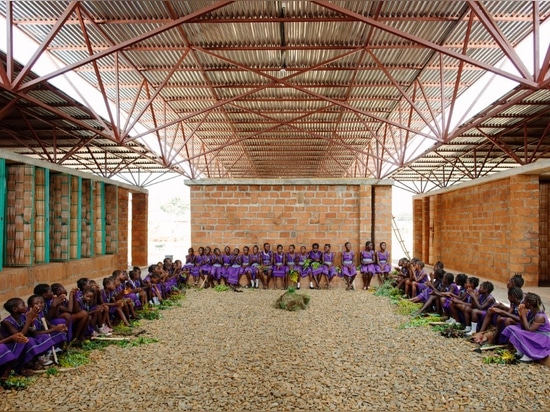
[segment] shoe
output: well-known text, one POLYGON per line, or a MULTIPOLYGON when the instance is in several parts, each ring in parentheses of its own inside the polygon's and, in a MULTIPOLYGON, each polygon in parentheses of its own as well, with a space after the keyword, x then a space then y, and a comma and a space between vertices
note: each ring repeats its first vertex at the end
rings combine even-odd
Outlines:
POLYGON ((301 286, 299 285, 297 285, 296 289, 299 290, 300 290, 301 286))
POLYGON ((467 326, 464 328, 464 332, 466 333, 467 336, 469 332, 471 332, 472 328, 471 330, 471 326, 467 326))
POLYGON ((452 317, 448 319, 444 322, 447 324, 452 325, 457 323, 457 321, 453 318, 452 317))
POLYGON ((521 362, 533 362, 534 360, 526 355, 524 355, 518 360, 521 362))
POLYGON ((56 354, 57 353, 63 353, 63 350, 61 348, 57 347, 55 349, 56 354))
POLYGON ((51 360, 49 356, 49 351, 48 354, 42 355, 38 357, 38 362, 43 366, 48 366, 53 364, 53 361, 51 360))
POLYGON ((99 336, 99 333, 98 332, 94 330, 91 335, 91 338, 95 338, 99 336))
POLYGON ((477 330, 472 329, 466 333, 465 334, 466 337, 470 337, 478 332, 475 331, 477 330))
POLYGON ((109 332, 109 328, 104 325, 98 329, 99 334, 106 336, 111 336, 112 334, 110 330, 109 332))

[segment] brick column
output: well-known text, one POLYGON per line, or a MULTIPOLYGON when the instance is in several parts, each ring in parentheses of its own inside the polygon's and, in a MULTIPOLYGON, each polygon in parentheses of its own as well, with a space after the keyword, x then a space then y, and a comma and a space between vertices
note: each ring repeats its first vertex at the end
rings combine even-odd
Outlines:
MULTIPOLYGON (((391 253, 392 249, 392 186, 375 186, 374 189, 375 196, 374 200, 375 204, 375 222, 374 226, 375 238, 375 249, 377 249, 380 242, 386 242, 387 248, 391 253)), ((396 257, 393 255, 392 259, 396 257)))
POLYGON ((510 239, 509 250, 509 267, 510 273, 519 272, 523 273, 526 286, 537 286, 538 282, 539 248, 539 185, 538 176, 532 175, 517 175, 511 177, 509 183, 510 191, 509 208, 510 228, 509 233, 510 239))
POLYGON ((421 256, 423 248, 423 199, 421 198, 419 199, 414 199, 413 202, 413 248, 411 257, 416 256, 421 256))
POLYGON ((430 197, 426 197, 422 199, 422 213, 423 217, 422 234, 422 248, 420 256, 416 256, 423 261, 429 259, 429 253, 431 237, 430 228, 430 197))
POLYGON ((132 243, 131 247, 132 255, 132 265, 139 266, 148 266, 148 193, 132 193, 132 243))
POLYGON ((439 213, 439 203, 440 195, 429 196, 429 253, 427 257, 424 258, 426 259, 425 264, 433 264, 441 258, 440 244, 440 240, 442 235, 441 227, 441 223, 438 215, 439 213))
POLYGON ((364 245, 366 241, 373 240, 372 235, 373 231, 372 226, 372 186, 371 185, 361 184, 359 187, 359 245, 354 245, 355 251, 360 251, 364 245))
POLYGON ((118 245, 116 258, 117 260, 117 269, 126 269, 128 265, 128 205, 129 195, 128 190, 118 187, 118 245))

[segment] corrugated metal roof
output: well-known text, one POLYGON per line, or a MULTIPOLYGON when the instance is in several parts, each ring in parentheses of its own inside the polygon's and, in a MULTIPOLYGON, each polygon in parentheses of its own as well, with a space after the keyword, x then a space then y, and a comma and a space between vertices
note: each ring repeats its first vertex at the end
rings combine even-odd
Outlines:
MULTIPOLYGON (((515 62, 519 68, 507 73, 493 67, 503 59, 516 57, 509 51, 534 30, 533 5, 542 25, 550 14, 550 2, 488 1, 313 1, 152 1, 10 2, 14 20, 9 22, 39 43, 52 36, 45 49, 98 90, 103 88, 109 100, 132 119, 112 113, 113 118, 96 118, 97 107, 89 107, 42 82, 26 88, 38 76, 28 74, 23 81, 12 85, 0 78, 0 98, 6 105, 17 95, 19 108, 0 118, 0 127, 19 135, 24 145, 19 151, 46 158, 57 149, 68 164, 102 174, 117 173, 125 161, 128 170, 173 170, 192 178, 224 176, 229 177, 392 177, 402 182, 427 179, 438 187, 549 156, 548 132, 550 95, 547 82, 520 74, 522 65, 531 67, 531 62, 515 62), (453 101, 489 71, 513 79, 516 90, 454 128, 446 127, 453 101), (59 31, 51 35, 57 20, 73 5, 59 31), (408 159, 417 146, 427 148, 419 159, 408 159), (71 138, 79 148, 70 154, 71 138)), ((18 151, 7 133, 0 145, 18 151)), ((6 15, 8 3, 0 0, 0 13, 6 15)), ((5 68, 14 56, 4 55, 5 68)), ((16 66, 12 81, 24 66, 16 66)), ((42 53, 38 61, 49 59, 42 53)))

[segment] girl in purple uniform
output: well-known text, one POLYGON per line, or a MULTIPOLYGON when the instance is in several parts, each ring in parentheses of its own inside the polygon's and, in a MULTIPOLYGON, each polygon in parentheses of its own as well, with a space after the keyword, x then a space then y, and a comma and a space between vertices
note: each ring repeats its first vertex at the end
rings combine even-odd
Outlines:
POLYGON ((263 244, 264 249, 261 253, 261 259, 262 269, 259 274, 262 281, 263 288, 268 290, 270 281, 272 276, 273 264, 273 253, 270 249, 271 245, 267 242, 263 244))
POLYGON ((207 288, 210 286, 214 286, 214 280, 211 275, 213 260, 214 262, 214 256, 211 252, 211 249, 208 245, 204 250, 204 254, 201 261, 200 272, 204 287, 207 288))
POLYGON ((247 281, 246 288, 250 288, 254 287, 255 279, 256 278, 254 269, 252 266, 252 257, 249 252, 249 247, 244 245, 243 249, 243 253, 241 256, 241 267, 239 275, 239 283, 242 275, 246 276, 247 281))
POLYGON ((381 285, 387 278, 391 270, 391 266, 390 253, 386 248, 386 242, 381 242, 379 246, 380 250, 376 252, 375 256, 376 258, 376 262, 375 267, 378 280, 381 285))
POLYGON ((255 277, 255 282, 253 282, 253 287, 257 289, 258 287, 259 289, 259 282, 261 274, 259 272, 261 265, 262 261, 261 252, 260 254, 258 245, 254 245, 252 249, 251 259, 251 263, 252 269, 251 273, 253 273, 255 277))
POLYGON ((195 259, 194 263, 194 267, 191 271, 191 275, 193 276, 193 282, 194 280, 193 286, 197 287, 198 285, 199 287, 199 282, 200 280, 204 280, 203 274, 201 272, 201 267, 203 263, 203 259, 205 254, 205 250, 201 245, 198 249, 198 253, 195 259))
POLYGON ((369 290, 371 281, 376 271, 375 264, 375 252, 373 248, 373 244, 370 240, 365 243, 365 250, 361 251, 360 258, 361 267, 360 265, 360 271, 362 275, 363 283, 363 290, 369 290))
POLYGON ((297 285, 297 289, 301 288, 300 282, 302 278, 308 277, 309 279, 310 289, 313 289, 313 284, 311 278, 310 271, 310 267, 304 268, 306 262, 309 258, 306 247, 301 245, 299 254, 297 255, 296 262, 297 263, 296 268, 299 274, 299 279, 297 285))
POLYGON ((215 282, 218 282, 218 284, 221 284, 221 273, 223 266, 223 258, 220 249, 216 247, 212 256, 212 261, 211 270, 206 284, 210 283, 210 286, 213 287, 215 286, 215 282))
POLYGON ((322 253, 319 249, 319 243, 312 243, 312 249, 307 256, 310 261, 309 269, 312 277, 316 285, 316 288, 319 289, 320 285, 320 278, 324 271, 321 260, 322 260, 322 253))
POLYGON ((355 261, 354 254, 351 243, 347 241, 344 246, 345 249, 342 253, 341 257, 342 271, 342 275, 346 283, 346 290, 354 290, 354 282, 356 275, 356 270, 354 262, 355 261))
POLYGON ((18 363, 22 363, 24 359, 24 355, 26 344, 28 343, 28 339, 22 332, 18 332, 12 335, 4 336, 0 332, 0 386, 8 379, 12 371, 16 368, 18 363))
POLYGON ((54 343, 55 347, 60 347, 68 341, 67 333, 68 329, 66 324, 62 323, 57 325, 51 325, 44 316, 44 299, 38 295, 31 295, 28 299, 27 303, 29 310, 34 307, 38 308, 39 312, 32 325, 34 329, 35 336, 40 335, 49 335, 54 343))
POLYGON ((281 289, 286 289, 286 276, 287 272, 286 261, 283 247, 280 243, 276 249, 276 251, 273 255, 273 265, 272 274, 273 278, 274 288, 277 289, 279 283, 276 279, 281 279, 281 289))
POLYGON ((507 340, 517 351, 516 355, 521 356, 520 361, 528 362, 534 360, 542 360, 550 355, 550 323, 545 311, 544 306, 539 295, 532 293, 526 293, 524 297, 523 302, 518 308, 519 312, 520 323, 516 325, 512 325, 505 328, 502 333, 503 340, 507 340))
POLYGON ((469 292, 471 299, 471 305, 465 308, 463 312, 464 314, 466 326, 465 330, 466 332, 466 336, 471 336, 477 332, 477 324, 482 322, 487 310, 495 303, 495 298, 490 294, 494 289, 493 283, 487 281, 480 283, 479 290, 477 293, 473 292, 469 292))
POLYGON ((238 289, 240 276, 242 268, 241 263, 242 265, 242 260, 240 255, 240 251, 238 248, 234 248, 233 252, 231 256, 230 265, 227 271, 227 281, 233 291, 238 292, 243 292, 238 289))
MULTIPOLYGON (((23 364, 28 364, 36 358, 52 349, 55 343, 49 334, 44 334, 36 335, 33 325, 38 316, 40 311, 36 305, 27 311, 27 307, 22 299, 18 298, 10 298, 4 305, 5 309, 10 315, 1 322, 0 329, 1 336, 10 336, 20 333, 25 336, 28 340, 24 350, 23 360, 23 364)), ((40 358, 39 363, 43 366, 48 366, 54 362, 46 358, 40 358)))
POLYGON ((327 243, 324 246, 324 250, 322 256, 322 264, 323 272, 321 276, 325 275, 326 281, 326 289, 330 289, 330 283, 337 273, 336 269, 334 265, 335 253, 331 251, 331 245, 327 243))
MULTIPOLYGON (((285 288, 288 288, 290 280, 289 278, 289 274, 291 270, 296 270, 295 267, 296 265, 297 255, 295 252, 295 244, 290 244, 289 247, 288 251, 285 255, 285 259, 287 268, 287 274, 286 279, 287 283, 285 288)), ((299 278, 297 282, 298 284, 299 282, 299 278)))
POLYGON ((228 285, 229 269, 231 266, 234 259, 233 255, 231 253, 231 249, 229 245, 224 248, 224 252, 222 256, 222 267, 219 280, 221 285, 221 281, 223 278, 224 283, 228 285))
POLYGON ((185 263, 182 268, 182 272, 189 278, 191 275, 194 279, 193 272, 192 274, 194 267, 195 269, 196 256, 193 248, 189 248, 188 253, 185 257, 185 263))

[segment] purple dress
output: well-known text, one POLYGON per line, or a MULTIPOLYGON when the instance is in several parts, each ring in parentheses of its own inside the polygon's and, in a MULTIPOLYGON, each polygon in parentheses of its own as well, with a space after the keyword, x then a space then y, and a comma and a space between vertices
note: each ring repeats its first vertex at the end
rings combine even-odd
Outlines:
POLYGON ((284 264, 285 257, 284 253, 280 253, 280 254, 276 252, 274 256, 273 262, 274 260, 273 269, 273 277, 282 277, 286 276, 287 268, 284 264))
POLYGON ((342 251, 342 269, 341 276, 344 276, 351 277, 356 275, 356 269, 354 263, 354 252, 352 251, 346 252, 348 251, 344 251, 343 253, 342 251))
MULTIPOLYGON (((48 334, 53 340, 55 346, 62 346, 66 342, 68 338, 67 333, 59 332, 52 332, 48 334)), ((32 325, 36 331, 44 331, 45 329, 41 319, 44 318, 44 313, 40 312, 37 319, 35 319, 32 325)))
POLYGON ((323 264, 322 266, 324 274, 328 276, 329 279, 332 279, 337 273, 337 272, 334 266, 334 260, 335 254, 332 252, 322 253, 322 260, 323 264))
POLYGON ((417 283, 416 287, 417 289, 417 294, 422 292, 428 288, 427 284, 426 283, 429 279, 428 275, 424 272, 424 270, 419 271, 421 272, 416 272, 415 275, 415 280, 417 283))
POLYGON ((360 269, 361 273, 369 273, 373 274, 376 272, 376 268, 374 262, 375 257, 375 253, 373 249, 369 251, 363 250, 360 255, 361 263, 361 267, 360 269))
MULTIPOLYGON (((11 362, 16 361, 20 359, 23 360, 23 355, 25 351, 26 343, 9 342, 7 343, 0 343, 0 371, 2 366, 11 362)), ((9 336, 9 335, 4 336, 0 335, 2 339, 9 336)))
POLYGON ((290 254, 291 253, 286 253, 286 265, 288 269, 288 271, 292 270, 296 270, 296 265, 297 255, 296 253, 290 254))
MULTIPOLYGON (((50 324, 55 325, 64 324, 67 328, 67 340, 68 342, 72 341, 72 322, 68 321, 64 318, 60 317, 56 318, 54 318, 49 320, 50 324)), ((44 312, 47 313, 50 311, 53 302, 53 298, 51 299, 45 300, 45 305, 44 312)), ((66 308, 68 307, 68 301, 66 298, 63 303, 59 306, 62 306, 66 308)))
POLYGON ((310 272, 310 268, 304 268, 305 261, 308 259, 308 254, 301 254, 301 253, 297 255, 297 262, 296 269, 299 273, 301 278, 302 277, 306 277, 308 276, 310 272))
MULTIPOLYGON (((460 291, 460 289, 458 285, 455 284, 457 283, 452 283, 447 289, 446 291, 449 292, 453 293, 455 295, 459 295, 460 291)), ((446 297, 442 307, 443 307, 444 312, 448 314, 450 313, 450 307, 452 298, 450 297, 446 297)))
POLYGON ((210 271, 210 276, 211 274, 212 278, 219 281, 220 280, 222 275, 222 271, 223 259, 221 255, 219 256, 214 255, 212 259, 212 263, 210 271))
POLYGON ((229 276, 229 269, 231 266, 233 262, 234 256, 230 254, 228 255, 224 253, 222 256, 222 263, 223 265, 221 269, 221 277, 227 280, 229 276))
POLYGON ((377 251, 379 252, 376 252, 378 260, 378 263, 375 268, 376 269, 376 273, 389 273, 391 270, 391 266, 389 261, 388 263, 389 256, 389 252, 387 251, 383 252, 377 251))
POLYGON ((252 264, 252 255, 248 254, 246 255, 244 254, 240 256, 241 262, 241 267, 239 276, 243 274, 249 273, 252 280, 256 278, 256 271, 255 267, 251 266, 252 264))
POLYGON ((254 253, 250 255, 251 271, 251 275, 253 280, 256 280, 258 272, 258 269, 261 264, 261 255, 259 252, 255 254, 254 253))
MULTIPOLYGON (((25 344, 23 362, 28 363, 36 357, 43 354, 51 349, 56 344, 48 333, 31 337, 27 335, 28 341, 26 345, 25 344)), ((9 322, 18 332, 22 331, 26 321, 26 315, 21 313, 19 323, 11 315, 5 318, 3 322, 9 322)), ((0 333, 3 336, 9 336, 10 332, 3 327, 0 333)))
POLYGON ((272 261, 273 253, 271 250, 266 253, 267 252, 263 251, 260 253, 261 259, 261 263, 264 268, 264 273, 268 274, 267 273, 268 270, 272 270, 272 261))
POLYGON ((316 252, 312 251, 310 251, 308 257, 311 261, 310 266, 309 268, 312 275, 317 276, 325 273, 324 269, 326 268, 324 266, 320 264, 322 255, 322 252, 318 251, 316 252), (315 269, 312 265, 317 262, 318 264, 319 262, 319 266, 315 269))
POLYGON ((203 275, 209 275, 211 274, 213 259, 214 261, 214 255, 210 254, 206 255, 206 254, 202 256, 200 269, 200 273, 203 275))
POLYGON ((242 271, 241 261, 242 262, 241 256, 237 256, 233 255, 232 254, 231 265, 227 270, 227 275, 228 273, 227 279, 229 284, 233 285, 237 285, 242 271))
POLYGON ((543 312, 539 312, 534 316, 527 316, 530 324, 536 316, 541 315, 544 317, 544 323, 540 325, 536 331, 529 331, 522 329, 521 324, 507 326, 503 331, 501 336, 509 341, 516 349, 530 358, 536 360, 540 360, 545 358, 550 355, 550 323, 547 315, 543 312))

